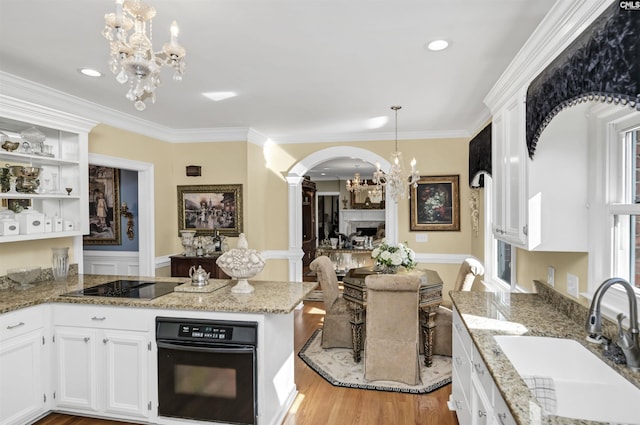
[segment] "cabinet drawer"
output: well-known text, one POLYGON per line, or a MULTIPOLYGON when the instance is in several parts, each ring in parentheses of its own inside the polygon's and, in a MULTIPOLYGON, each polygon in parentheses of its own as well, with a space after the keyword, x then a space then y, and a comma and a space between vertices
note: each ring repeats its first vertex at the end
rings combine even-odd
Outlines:
POLYGON ((456 332, 458 333, 465 348, 467 352, 467 354, 471 355, 470 347, 472 346, 472 341, 470 336, 464 324, 460 315, 456 309, 453 309, 453 315, 452 322, 454 333, 456 332))
POLYGON ((452 345, 453 343, 452 360, 453 369, 456 371, 458 379, 460 380, 459 384, 465 395, 468 399, 470 393, 471 385, 471 357, 468 355, 458 334, 454 330, 452 345))
POLYGON ((25 334, 36 329, 44 327, 46 322, 45 318, 45 314, 47 310, 48 306, 35 306, 18 310, 8 313, 0 315, 0 341, 25 334))
POLYGON ((476 377, 481 386, 488 398, 490 398, 493 392, 494 385, 493 379, 488 370, 484 361, 480 355, 474 344, 473 348, 472 361, 472 372, 476 377))
POLYGON ((502 425, 517 425, 509 409, 497 388, 494 388, 493 413, 497 424, 502 425))
POLYGON ((461 385, 462 381, 458 375, 456 370, 454 368, 452 376, 452 387, 450 409, 455 410, 459 425, 471 425, 471 420, 470 405, 468 399, 469 394, 466 395, 461 385))
POLYGON ((149 331, 152 326, 148 311, 130 308, 116 307, 109 307, 94 305, 81 305, 60 304, 54 306, 54 324, 60 326, 87 327, 105 329, 117 329, 128 330, 149 331))

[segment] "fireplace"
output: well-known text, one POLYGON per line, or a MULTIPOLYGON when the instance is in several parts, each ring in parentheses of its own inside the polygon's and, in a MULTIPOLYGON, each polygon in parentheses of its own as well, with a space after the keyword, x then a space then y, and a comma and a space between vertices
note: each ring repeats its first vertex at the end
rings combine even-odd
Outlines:
POLYGON ((355 233, 359 230, 364 229, 367 233, 362 232, 362 236, 375 236, 376 233, 379 226, 385 224, 385 210, 342 210, 340 220, 340 232, 348 235, 355 233))

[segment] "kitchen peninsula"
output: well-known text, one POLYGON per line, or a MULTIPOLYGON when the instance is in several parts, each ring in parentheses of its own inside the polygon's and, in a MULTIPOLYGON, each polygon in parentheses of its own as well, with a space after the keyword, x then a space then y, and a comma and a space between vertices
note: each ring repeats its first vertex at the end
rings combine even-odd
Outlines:
MULTIPOLYGON (((3 382, 16 382, 0 389, 0 422, 10 424, 27 423, 51 411, 161 424, 182 424, 184 420, 161 415, 158 408, 159 379, 170 373, 169 368, 161 368, 160 349, 156 341, 157 319, 162 318, 179 324, 217 321, 226 325, 253 326, 255 330, 255 361, 254 400, 255 414, 249 423, 268 425, 280 423, 297 393, 294 378, 293 310, 318 283, 251 281, 256 291, 251 294, 231 293, 234 280, 211 280, 219 288, 211 292, 173 292, 151 300, 105 297, 71 297, 63 294, 121 279, 136 279, 146 282, 165 282, 186 283, 189 279, 78 275, 63 282, 39 282, 29 290, 4 289, 0 298, 0 365, 3 382)), ((239 387, 235 392, 252 394, 251 388, 239 387)), ((201 336, 193 328, 189 337, 201 336)), ((233 373, 245 373, 237 365, 233 373)), ((220 333, 215 335, 223 340, 224 327, 220 333)), ((192 391, 195 384, 188 383, 192 391)))

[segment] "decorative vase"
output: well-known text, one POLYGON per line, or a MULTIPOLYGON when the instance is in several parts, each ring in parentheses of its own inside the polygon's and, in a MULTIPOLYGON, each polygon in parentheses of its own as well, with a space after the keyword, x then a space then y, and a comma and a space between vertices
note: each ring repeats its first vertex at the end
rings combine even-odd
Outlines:
POLYGON ((224 253, 216 260, 216 264, 229 276, 233 279, 237 279, 237 284, 231 288, 231 293, 250 293, 254 292, 254 287, 247 280, 253 277, 260 272, 261 272, 265 265, 265 261, 257 251, 248 248, 248 242, 244 233, 240 233, 237 248, 231 249, 224 253))
POLYGON ((63 281, 67 279, 69 265, 68 248, 52 248, 52 268, 53 276, 55 281, 63 281))
POLYGON ((380 273, 383 274, 395 274, 397 273, 400 266, 393 265, 389 265, 381 264, 377 263, 375 266, 375 271, 380 273))

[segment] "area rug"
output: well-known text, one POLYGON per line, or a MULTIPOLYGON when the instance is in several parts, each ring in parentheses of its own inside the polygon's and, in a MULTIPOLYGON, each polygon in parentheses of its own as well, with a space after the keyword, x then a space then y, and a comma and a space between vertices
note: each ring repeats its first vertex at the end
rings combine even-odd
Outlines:
POLYGON ((360 363, 354 363, 352 349, 342 348, 321 349, 321 343, 322 329, 317 329, 305 344, 298 354, 303 361, 332 385, 336 386, 369 390, 423 394, 431 392, 451 382, 452 366, 450 357, 442 356, 433 356, 433 366, 428 368, 424 366, 424 356, 420 355, 421 373, 421 384, 413 386, 393 381, 380 381, 366 382, 364 378, 364 356, 360 363))

